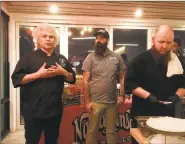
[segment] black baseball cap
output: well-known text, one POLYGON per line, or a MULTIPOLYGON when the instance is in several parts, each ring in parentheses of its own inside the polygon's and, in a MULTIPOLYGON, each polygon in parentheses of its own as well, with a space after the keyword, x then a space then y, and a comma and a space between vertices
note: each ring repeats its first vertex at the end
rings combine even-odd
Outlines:
POLYGON ((101 29, 96 32, 94 34, 95 37, 100 34, 101 34, 107 39, 109 39, 109 35, 107 31, 102 29, 101 29))

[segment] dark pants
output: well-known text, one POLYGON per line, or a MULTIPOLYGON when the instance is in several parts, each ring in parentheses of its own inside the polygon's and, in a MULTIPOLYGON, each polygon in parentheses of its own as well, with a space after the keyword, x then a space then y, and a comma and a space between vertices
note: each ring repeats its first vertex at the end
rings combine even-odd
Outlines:
POLYGON ((45 144, 57 144, 57 138, 58 140, 60 126, 61 120, 61 115, 57 116, 51 117, 48 118, 36 119, 24 119, 25 123, 25 134, 26 144, 38 144, 42 133, 44 131, 45 140, 45 144))

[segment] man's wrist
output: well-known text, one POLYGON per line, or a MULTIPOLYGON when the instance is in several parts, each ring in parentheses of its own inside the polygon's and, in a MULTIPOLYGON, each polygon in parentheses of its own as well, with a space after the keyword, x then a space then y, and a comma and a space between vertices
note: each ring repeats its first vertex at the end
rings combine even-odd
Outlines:
POLYGON ((34 75, 34 79, 39 79, 40 78, 40 74, 37 72, 35 72, 34 75))
POLYGON ((68 71, 64 71, 63 74, 63 76, 68 77, 69 76, 69 72, 68 71))
POLYGON ((68 77, 69 76, 69 72, 68 71, 65 73, 65 77, 68 77))
POLYGON ((153 95, 150 93, 148 94, 150 95, 146 95, 144 99, 146 99, 150 97, 151 96, 153 95))

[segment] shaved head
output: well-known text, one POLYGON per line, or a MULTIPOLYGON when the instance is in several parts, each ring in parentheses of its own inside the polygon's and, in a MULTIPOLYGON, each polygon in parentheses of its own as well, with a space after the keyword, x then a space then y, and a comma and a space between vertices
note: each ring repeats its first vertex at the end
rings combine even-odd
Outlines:
POLYGON ((159 26, 155 29, 154 37, 155 36, 159 33, 161 33, 165 34, 165 32, 167 32, 171 34, 171 36, 172 34, 174 38, 174 33, 172 27, 171 27, 167 25, 161 25, 159 26))
POLYGON ((161 25, 157 27, 155 31, 153 38, 152 36, 153 49, 154 49, 161 55, 166 55, 170 50, 171 49, 174 37, 174 33, 172 27, 171 27, 167 25, 161 25))

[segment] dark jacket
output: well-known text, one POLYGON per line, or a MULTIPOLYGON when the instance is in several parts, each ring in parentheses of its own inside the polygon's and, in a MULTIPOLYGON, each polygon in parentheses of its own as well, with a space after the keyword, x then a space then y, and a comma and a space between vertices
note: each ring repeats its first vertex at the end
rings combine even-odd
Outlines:
MULTIPOLYGON (((162 66, 162 67, 157 64, 154 59, 150 50, 148 50, 137 57, 129 64, 126 75, 125 80, 125 92, 128 93, 132 93, 132 91, 138 87, 141 87, 152 94, 156 96, 159 101, 164 101, 168 100, 168 97, 175 94, 176 90, 179 88, 185 88, 185 77, 182 76, 184 75, 176 75, 169 78, 166 75, 166 67, 162 66)), ((172 115, 166 113, 165 107, 161 106, 154 107, 150 105, 143 99, 133 94, 133 98, 131 112, 133 116, 142 116, 163 115, 172 115)))
POLYGON ((38 71, 45 62, 46 64, 46 68, 50 67, 51 65, 55 65, 55 61, 56 62, 66 69, 68 71, 72 73, 74 81, 70 82, 74 84, 76 80, 75 77, 75 73, 70 66, 69 62, 67 60, 64 56, 55 54, 54 51, 52 55, 48 57, 42 50, 38 49, 38 50, 27 54, 21 58, 18 62, 14 71, 12 75, 12 81, 15 88, 20 87, 21 109, 21 113, 22 113, 24 117, 29 118, 44 118, 59 115, 62 113, 62 94, 65 80, 65 76, 56 76, 51 78, 47 78, 37 79, 33 81, 26 84, 22 84, 20 83, 23 78, 28 74, 34 73, 38 71))

